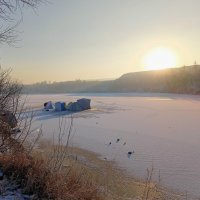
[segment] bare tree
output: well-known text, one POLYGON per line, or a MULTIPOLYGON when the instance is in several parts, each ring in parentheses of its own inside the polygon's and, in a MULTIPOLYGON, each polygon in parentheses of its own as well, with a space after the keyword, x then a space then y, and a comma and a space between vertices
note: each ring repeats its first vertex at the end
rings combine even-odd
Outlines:
POLYGON ((22 13, 22 8, 24 7, 28 7, 35 8, 44 0, 0 0, 0 44, 8 44, 10 45, 16 42, 17 38, 17 33, 16 28, 19 24, 21 20, 16 20, 16 17, 18 13, 22 13))
MULTIPOLYGON (((33 116, 32 113, 27 117, 26 112, 24 112, 24 108, 23 103, 20 102, 22 87, 18 82, 13 80, 10 76, 11 70, 3 70, 0 66, 0 149, 15 146, 19 150, 31 132, 30 127, 31 129, 31 124, 33 116), (13 131, 16 133, 14 129, 17 127, 20 127, 18 137, 16 138, 12 136, 13 131), (17 118, 15 117, 17 113, 17 118)), ((17 39, 17 33, 16 28, 22 20, 22 16, 22 11, 24 7, 36 8, 39 4, 46 0, 0 0, 0 44, 13 44, 17 39), (20 15, 21 19, 19 20, 20 15)))

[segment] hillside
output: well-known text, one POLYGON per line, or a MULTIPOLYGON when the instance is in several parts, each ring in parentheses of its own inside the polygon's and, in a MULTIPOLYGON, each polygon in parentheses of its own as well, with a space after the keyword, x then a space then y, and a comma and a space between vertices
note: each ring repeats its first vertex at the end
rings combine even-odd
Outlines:
POLYGON ((114 80, 104 81, 80 81, 82 80, 74 81, 59 82, 49 83, 43 82, 30 85, 25 85, 24 93, 64 93, 87 92, 158 92, 177 93, 200 94, 200 65, 193 65, 191 66, 186 66, 179 68, 173 68, 162 70, 147 71, 128 73, 123 75, 119 78, 114 80))

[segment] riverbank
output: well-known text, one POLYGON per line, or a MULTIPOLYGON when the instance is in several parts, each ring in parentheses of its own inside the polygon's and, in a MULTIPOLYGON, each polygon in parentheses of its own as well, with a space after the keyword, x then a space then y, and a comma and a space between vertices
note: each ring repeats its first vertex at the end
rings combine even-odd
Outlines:
MULTIPOLYGON (((121 170, 117 166, 115 162, 109 161, 105 159, 100 159, 100 155, 97 154, 90 151, 75 147, 68 147, 67 154, 63 166, 67 168, 73 167, 77 167, 82 171, 88 174, 89 178, 97 184, 98 188, 104 193, 104 197, 110 199, 110 198, 115 199, 126 199, 130 198, 134 199, 142 195, 142 183, 133 179, 132 180, 125 176, 121 170)), ((50 155, 51 157, 52 151, 52 146, 46 145, 45 146, 43 142, 39 147, 38 151, 45 155, 45 157, 50 155)))
POLYGON ((182 200, 185 196, 175 194, 164 189, 157 183, 153 182, 152 178, 153 174, 153 170, 149 170, 145 181, 137 180, 126 173, 124 170, 120 169, 114 161, 108 161, 106 158, 102 159, 98 154, 76 147, 67 147, 51 145, 49 141, 41 141, 30 155, 23 152, 18 152, 8 153, 0 155, 0 165, 3 172, 2 180, 0 181, 1 187, 0 199, 18 199, 23 200, 50 199, 59 200, 68 198, 71 200, 75 199, 86 200, 169 200, 182 200))
MULTIPOLYGON (((153 174, 153 169, 149 169, 149 174, 147 174, 146 180, 139 180, 127 174, 126 171, 120 168, 115 161, 109 161, 105 158, 102 158, 99 154, 83 149, 76 147, 68 147, 63 165, 64 168, 75 168, 80 170, 78 171, 84 171, 84 174, 87 174, 86 178, 88 178, 94 182, 100 190, 101 195, 103 194, 104 199, 129 200, 131 199, 136 200, 145 200, 149 199, 154 200, 154 199, 165 200, 171 199, 172 200, 179 200, 183 199, 184 195, 180 195, 170 192, 163 188, 157 183, 153 182, 152 178, 153 174)), ((48 142, 42 141, 39 145, 36 151, 37 152, 44 155, 44 157, 51 157, 54 150, 52 146, 48 142)))

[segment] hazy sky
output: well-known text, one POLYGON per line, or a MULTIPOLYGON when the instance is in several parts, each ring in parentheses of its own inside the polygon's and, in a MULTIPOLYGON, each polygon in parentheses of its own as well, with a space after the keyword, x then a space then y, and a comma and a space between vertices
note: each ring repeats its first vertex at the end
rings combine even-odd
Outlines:
POLYGON ((200 61, 200 0, 48 0, 50 3, 42 5, 34 12, 32 9, 24 10, 23 21, 19 27, 21 41, 17 43, 18 48, 9 47, 5 45, 0 47, 0 62, 3 67, 13 67, 13 76, 25 83, 31 83, 45 80, 50 81, 61 81, 79 79, 93 79, 116 78, 124 73, 145 70, 144 65, 144 57, 153 49, 159 47, 169 48, 176 54, 177 62, 177 66, 193 64, 194 60, 200 61))

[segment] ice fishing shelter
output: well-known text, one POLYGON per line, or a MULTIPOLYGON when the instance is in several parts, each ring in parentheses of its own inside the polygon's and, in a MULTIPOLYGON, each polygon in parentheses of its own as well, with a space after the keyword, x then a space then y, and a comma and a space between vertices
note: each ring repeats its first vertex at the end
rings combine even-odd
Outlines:
POLYGON ((65 102, 56 102, 55 105, 55 111, 65 111, 66 110, 66 106, 65 102))
POLYGON ((83 99, 78 99, 77 101, 78 105, 83 109, 81 110, 86 110, 91 108, 90 105, 91 100, 90 99, 82 98, 83 99))
POLYGON ((77 102, 72 102, 68 104, 67 109, 68 110, 74 112, 78 112, 83 110, 81 108, 77 102))
POLYGON ((77 101, 72 103, 72 102, 68 104, 67 109, 68 110, 73 112, 77 112, 89 109, 91 108, 90 104, 91 100, 90 99, 82 98, 83 99, 78 99, 77 101))
POLYGON ((44 105, 44 109, 47 110, 53 109, 53 105, 51 101, 47 102, 45 102, 44 105))

